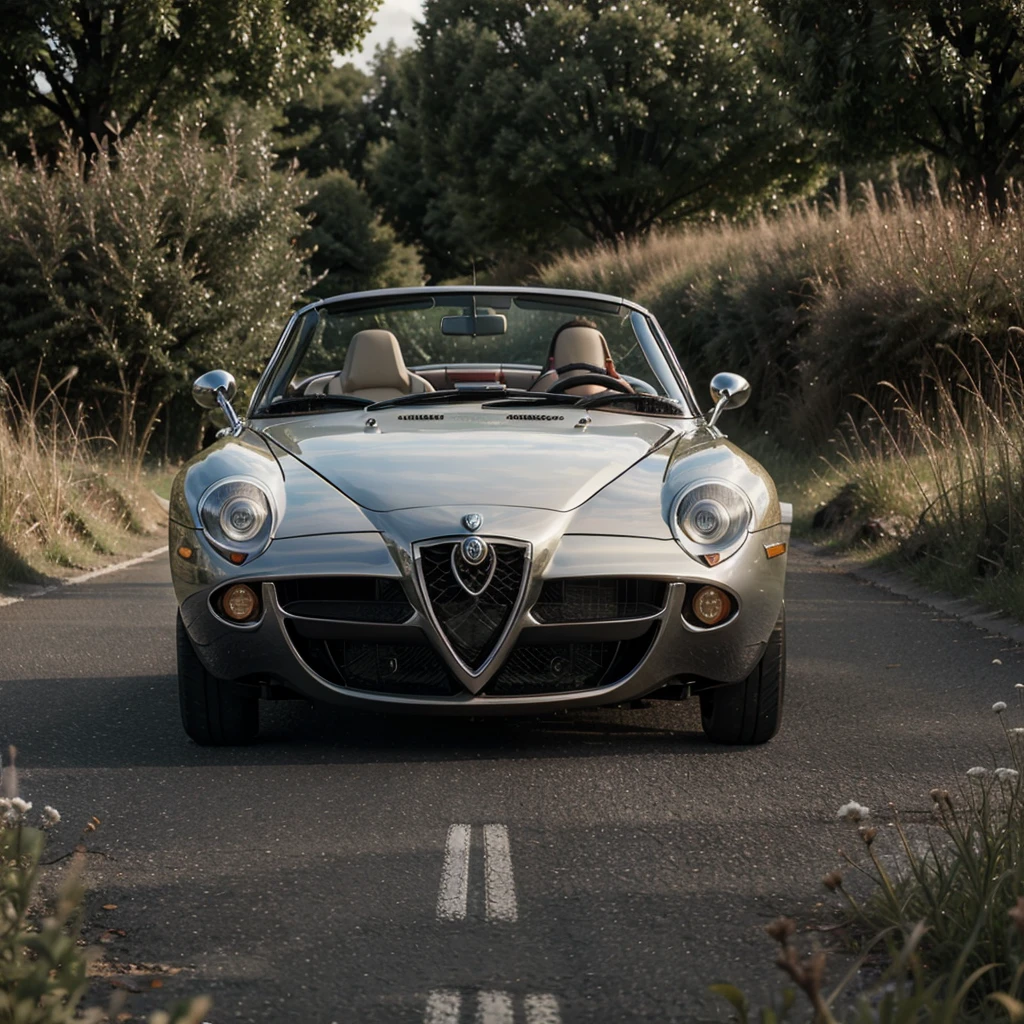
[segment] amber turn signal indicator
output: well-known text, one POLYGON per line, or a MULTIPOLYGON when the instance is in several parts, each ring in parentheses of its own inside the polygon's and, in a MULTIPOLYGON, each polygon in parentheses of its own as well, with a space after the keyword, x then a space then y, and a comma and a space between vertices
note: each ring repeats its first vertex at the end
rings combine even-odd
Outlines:
POLYGON ((703 556, 706 563, 709 567, 714 567, 721 561, 721 555, 717 553, 710 553, 703 556))
POLYGON ((228 589, 223 596, 221 602, 224 613, 227 617, 237 622, 245 622, 255 617, 259 610, 259 602, 255 591, 246 584, 236 584, 228 589))
POLYGON ((786 553, 787 549, 787 545, 784 541, 777 543, 764 545, 767 558, 772 559, 786 553))
POLYGON ((230 562, 236 565, 239 565, 245 562, 247 556, 243 553, 239 552, 234 552, 229 555, 230 562))
POLYGON ((192 558, 193 553, 193 549, 182 544, 177 550, 178 555, 183 559, 187 560, 192 558))
POLYGON ((705 586, 698 590, 694 596, 691 605, 694 616, 704 625, 711 626, 723 621, 731 613, 731 600, 727 594, 715 587, 705 586))

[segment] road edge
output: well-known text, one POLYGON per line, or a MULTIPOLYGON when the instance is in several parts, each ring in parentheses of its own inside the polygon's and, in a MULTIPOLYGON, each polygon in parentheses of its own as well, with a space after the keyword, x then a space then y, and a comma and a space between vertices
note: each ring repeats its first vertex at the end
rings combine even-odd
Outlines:
POLYGON ((44 596, 69 586, 80 584, 145 562, 169 550, 166 544, 135 557, 74 576, 40 587, 32 592, 16 596, 6 596, 0 595, 0 608, 16 604, 31 599, 44 596))
POLYGON ((1018 620, 987 608, 968 598, 958 598, 951 594, 925 588, 900 571, 883 569, 855 564, 831 553, 822 551, 807 540, 793 540, 790 546, 816 559, 829 560, 832 569, 886 591, 951 616, 986 633, 1003 637, 1019 645, 1024 645, 1024 624, 1018 620))

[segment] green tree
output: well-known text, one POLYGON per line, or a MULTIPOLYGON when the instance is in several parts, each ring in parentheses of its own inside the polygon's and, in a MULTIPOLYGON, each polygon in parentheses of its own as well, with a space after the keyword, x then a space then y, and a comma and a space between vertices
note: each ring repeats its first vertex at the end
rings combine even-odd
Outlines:
POLYGON ((5 109, 42 107, 89 151, 114 132, 127 137, 152 111, 182 106, 207 89, 216 88, 251 101, 286 99, 318 70, 328 66, 332 53, 348 51, 367 32, 377 0, 78 0, 7 0, 3 7, 3 31, 0 35, 0 103, 5 109))
POLYGON ((807 140, 788 116, 778 85, 759 71, 757 50, 771 41, 754 3, 656 0, 644 3, 554 0, 538 5, 525 0, 427 0, 416 49, 401 61, 396 118, 387 141, 374 156, 374 193, 406 238, 419 233, 435 265, 449 272, 466 267, 470 257, 499 258, 512 243, 540 253, 569 228, 592 241, 617 241, 686 217, 744 211, 765 198, 802 184, 812 168, 807 140))
POLYGON ((368 74, 348 63, 332 68, 316 77, 304 91, 285 105, 277 132, 281 139, 276 148, 284 160, 295 159, 301 168, 315 178, 329 171, 343 169, 362 184, 366 184, 368 170, 366 163, 369 151, 378 143, 391 135, 391 123, 396 111, 400 56, 393 41, 378 50, 372 71, 368 74))
POLYGON ((344 170, 330 172, 308 182, 317 192, 303 209, 311 219, 310 230, 302 237, 303 246, 311 251, 310 265, 315 283, 310 294, 323 297, 373 288, 420 285, 423 280, 423 268, 414 249, 397 241, 393 229, 381 222, 366 193, 344 170))
POLYGON ((926 151, 958 175, 971 192, 995 204, 1004 194, 1008 180, 1023 170, 1022 133, 1024 126, 1024 6, 1017 0, 852 0, 837 5, 824 0, 767 0, 766 6, 780 33, 779 72, 788 78, 807 119, 832 140, 832 154, 837 163, 884 158, 901 153, 926 151))

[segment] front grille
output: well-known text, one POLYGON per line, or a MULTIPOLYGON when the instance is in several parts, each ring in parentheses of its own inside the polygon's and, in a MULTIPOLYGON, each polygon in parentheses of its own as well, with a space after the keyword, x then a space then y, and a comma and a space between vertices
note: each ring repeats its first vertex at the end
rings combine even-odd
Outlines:
POLYGON ((311 639, 300 636, 295 630, 290 630, 290 635, 301 657, 318 674, 335 683, 350 689, 400 696, 451 696, 464 692, 429 643, 372 643, 352 641, 311 639))
POLYGON ((512 651, 505 664, 485 688, 483 693, 495 696, 525 696, 576 692, 612 684, 632 672, 645 656, 657 632, 657 626, 652 626, 644 636, 626 641, 593 641, 547 644, 518 644, 512 651))
POLYGON ((477 569, 460 561, 460 576, 471 590, 483 589, 478 595, 469 594, 459 582, 453 569, 453 560, 461 558, 456 543, 441 543, 421 546, 419 553, 422 576, 427 596, 440 629, 456 654, 469 669, 475 671, 485 663, 502 637, 518 601, 525 581, 526 551, 522 546, 498 543, 490 544, 491 554, 477 569), (493 576, 487 581, 492 569, 493 558, 493 576))
POLYGON ((290 614, 301 617, 371 623, 400 624, 411 618, 414 612, 399 581, 387 578, 365 577, 316 577, 277 581, 275 585, 281 607, 290 614))
POLYGON ((550 624, 641 618, 657 614, 664 607, 667 585, 660 581, 626 578, 581 578, 547 580, 531 613, 539 623, 550 624))
POLYGON ((596 687, 612 662, 619 644, 615 642, 587 642, 552 645, 520 645, 514 648, 504 666, 484 690, 487 694, 498 696, 570 692, 596 687))

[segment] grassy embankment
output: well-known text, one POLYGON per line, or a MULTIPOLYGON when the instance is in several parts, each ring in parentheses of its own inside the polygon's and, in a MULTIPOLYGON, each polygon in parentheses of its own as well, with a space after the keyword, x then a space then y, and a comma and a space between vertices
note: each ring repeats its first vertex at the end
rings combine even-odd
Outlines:
POLYGON ((0 390, 0 591, 90 569, 152 549, 162 542, 166 520, 151 488, 161 489, 164 474, 143 471, 119 462, 111 442, 89 434, 82 418, 71 415, 52 391, 42 395, 37 403, 9 390, 0 390))
POLYGON ((814 512, 845 484, 852 484, 847 523, 819 539, 865 556, 895 559, 921 580, 1024 618, 1024 385, 1017 358, 1024 348, 1024 205, 1014 202, 997 217, 958 199, 913 201, 901 194, 881 200, 873 194, 829 208, 802 207, 746 226, 724 225, 664 233, 622 248, 561 257, 540 270, 541 283, 628 295, 650 307, 665 326, 700 396, 713 372, 726 368, 749 376, 755 392, 748 408, 726 416, 723 426, 763 460, 796 508, 798 532, 808 534, 814 512))
MULTIPOLYGON (((700 393, 715 370, 731 369, 749 376, 755 392, 749 407, 727 416, 724 426, 773 470, 783 495, 796 503, 798 531, 808 534, 814 511, 844 484, 852 483, 848 523, 824 539, 874 557, 893 557, 930 585, 969 595, 1024 618, 1024 383, 1015 356, 1024 340, 1024 208, 1014 203, 998 217, 958 200, 913 202, 900 195, 881 202, 873 195, 829 208, 800 207, 745 226, 721 225, 655 234, 643 242, 559 258, 539 271, 540 283, 625 294, 650 306, 665 326, 700 393), (868 519, 881 521, 870 546, 857 539, 868 519)), ((0 580, 22 580, 77 568, 153 545, 152 530, 159 518, 146 475, 125 469, 49 396, 31 410, 8 393, 0 430, 0 580)))

